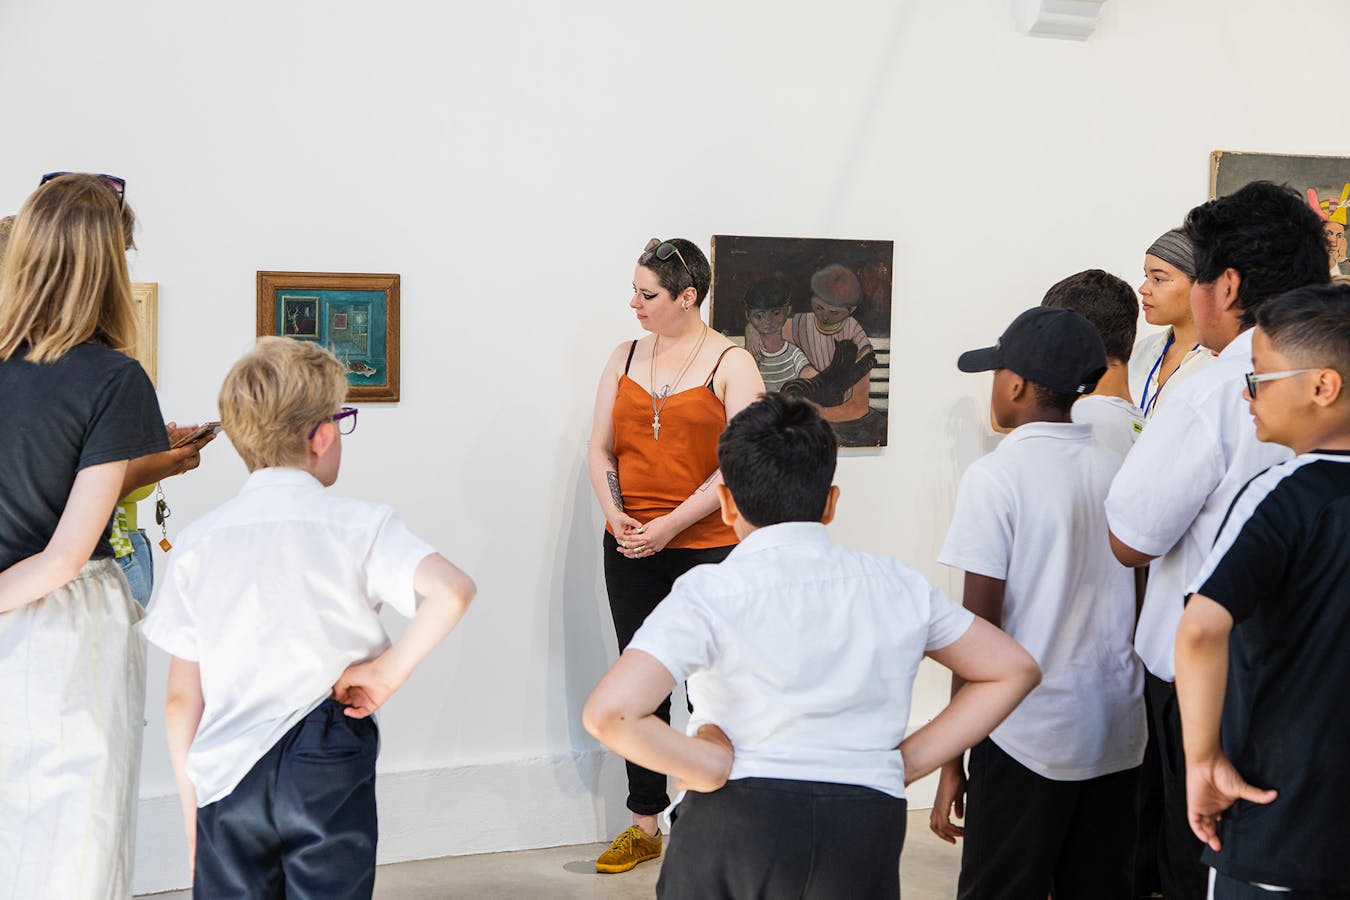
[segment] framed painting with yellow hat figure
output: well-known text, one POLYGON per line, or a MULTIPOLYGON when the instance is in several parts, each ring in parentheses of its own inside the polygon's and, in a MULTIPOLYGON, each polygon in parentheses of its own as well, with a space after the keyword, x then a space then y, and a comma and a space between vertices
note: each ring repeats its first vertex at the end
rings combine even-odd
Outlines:
POLYGON ((1323 222, 1323 232, 1327 242, 1329 272, 1333 276, 1350 276, 1350 261, 1347 257, 1347 217, 1350 213, 1350 158, 1213 151, 1211 155, 1211 199, 1230 194, 1252 181, 1266 180, 1289 185, 1305 195, 1311 208, 1323 222))

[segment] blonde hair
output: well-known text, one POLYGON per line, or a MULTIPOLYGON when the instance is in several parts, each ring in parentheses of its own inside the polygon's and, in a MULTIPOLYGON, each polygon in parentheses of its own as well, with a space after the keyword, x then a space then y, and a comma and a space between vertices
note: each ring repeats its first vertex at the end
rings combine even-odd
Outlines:
POLYGON ((344 368, 330 351, 315 343, 277 337, 261 337, 253 349, 236 362, 224 380, 218 400, 222 426, 250 471, 275 466, 299 466, 305 459, 309 432, 338 411, 349 389, 344 368))
POLYGON ((73 174, 59 177, 39 187, 24 204, 14 222, 3 266, 0 270, 0 360, 6 360, 26 346, 26 359, 38 363, 55 361, 78 344, 93 341, 129 354, 136 344, 137 323, 125 256, 135 219, 106 180, 93 175, 73 174))

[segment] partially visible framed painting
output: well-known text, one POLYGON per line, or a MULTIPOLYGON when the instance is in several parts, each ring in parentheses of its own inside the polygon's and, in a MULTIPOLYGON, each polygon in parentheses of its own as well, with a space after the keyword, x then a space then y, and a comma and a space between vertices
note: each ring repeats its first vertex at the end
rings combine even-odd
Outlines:
POLYGON ((329 348, 345 366, 350 387, 347 400, 354 402, 394 402, 399 400, 399 303, 400 277, 396 274, 372 274, 259 271, 257 275, 257 334, 281 336, 304 341, 315 341, 329 348))
POLYGON ((711 326, 752 352, 768 391, 803 397, 817 405, 843 447, 885 447, 888 435, 893 246, 892 241, 713 235, 713 282, 709 313, 711 326))
POLYGON ((153 385, 157 387, 157 299, 158 287, 157 283, 132 283, 132 296, 136 308, 138 335, 134 356, 146 372, 153 385))
POLYGON ((1350 275, 1350 262, 1347 258, 1347 217, 1350 213, 1350 158, 1213 151, 1211 155, 1210 199, 1230 194, 1254 180, 1267 180, 1291 186, 1306 198, 1309 205, 1322 221, 1327 244, 1329 268, 1332 274, 1350 275))

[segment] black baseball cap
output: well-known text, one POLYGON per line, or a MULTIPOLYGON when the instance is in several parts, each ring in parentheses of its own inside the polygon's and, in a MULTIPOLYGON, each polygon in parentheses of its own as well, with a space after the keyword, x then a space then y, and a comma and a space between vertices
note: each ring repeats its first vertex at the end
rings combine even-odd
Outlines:
POLYGON ((1025 379, 1060 393, 1083 394, 1092 392, 1107 367, 1106 351, 1099 333, 1084 316, 1072 310, 1036 306, 1022 313, 1009 325, 995 346, 964 352, 956 362, 961 371, 971 373, 1006 368, 1025 379))

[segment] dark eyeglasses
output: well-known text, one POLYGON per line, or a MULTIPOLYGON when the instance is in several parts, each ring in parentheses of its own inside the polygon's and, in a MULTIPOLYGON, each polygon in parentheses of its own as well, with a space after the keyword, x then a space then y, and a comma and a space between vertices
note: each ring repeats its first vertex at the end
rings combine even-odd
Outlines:
MULTIPOLYGON (((119 210, 124 207, 125 189, 126 183, 125 179, 111 175, 99 173, 94 173, 96 177, 104 180, 116 191, 119 201, 119 210)), ((42 176, 39 187, 56 178, 66 175, 82 173, 62 172, 51 172, 42 176)))
POLYGON ((1249 396, 1255 399, 1257 392, 1257 385, 1262 382, 1281 379, 1320 370, 1315 368, 1304 368, 1302 369, 1257 374, 1248 372, 1245 376, 1249 396))
POLYGON ((350 435, 356 428, 358 408, 342 407, 338 412, 318 423, 308 434, 307 440, 312 439, 321 425, 329 421, 335 422, 341 435, 350 435))
POLYGON ((693 278, 692 271, 678 249, 673 243, 656 238, 652 238, 644 248, 644 252, 652 252, 659 260, 666 261, 674 254, 684 267, 692 282, 693 278))

